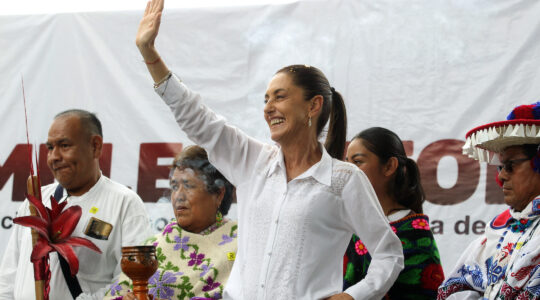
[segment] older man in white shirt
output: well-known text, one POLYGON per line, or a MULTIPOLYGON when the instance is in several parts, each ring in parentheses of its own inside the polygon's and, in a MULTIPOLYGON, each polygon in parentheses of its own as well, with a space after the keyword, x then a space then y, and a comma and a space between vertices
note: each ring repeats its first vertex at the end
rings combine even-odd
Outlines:
MULTIPOLYGON (((56 195, 58 201, 68 201, 66 208, 76 204, 82 208, 82 215, 72 235, 89 239, 101 250, 102 255, 86 248, 76 246, 74 250, 80 262, 79 272, 76 276, 78 283, 68 285, 62 271, 57 253, 50 253, 50 263, 51 275, 49 299, 102 299, 107 288, 120 273, 121 247, 141 244, 150 234, 149 219, 143 203, 139 196, 128 188, 105 177, 100 171, 99 163, 103 142, 101 124, 94 114, 81 110, 70 110, 61 113, 56 116, 50 128, 47 143, 48 151, 47 162, 57 182, 43 187, 41 192, 44 205, 50 207, 50 195, 56 195)), ((0 299, 17 299, 24 300, 35 299, 33 265, 29 260, 32 249, 30 228, 15 225, 0 267, 0 299)), ((17 211, 18 216, 29 215, 29 204, 26 200, 17 211)))

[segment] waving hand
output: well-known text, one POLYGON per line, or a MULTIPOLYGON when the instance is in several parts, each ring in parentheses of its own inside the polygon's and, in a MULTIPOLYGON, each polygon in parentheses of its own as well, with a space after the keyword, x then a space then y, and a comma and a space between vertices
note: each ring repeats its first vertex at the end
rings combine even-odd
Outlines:
POLYGON ((164 6, 164 0, 150 0, 147 4, 143 17, 139 25, 136 37, 136 44, 144 60, 151 75, 155 82, 159 82, 170 73, 160 56, 155 47, 155 40, 158 34, 161 21, 161 17, 164 6))

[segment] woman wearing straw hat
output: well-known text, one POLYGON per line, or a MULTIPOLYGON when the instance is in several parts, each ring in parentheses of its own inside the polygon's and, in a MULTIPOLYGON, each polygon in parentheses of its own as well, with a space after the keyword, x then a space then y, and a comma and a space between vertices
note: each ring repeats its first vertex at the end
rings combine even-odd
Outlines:
POLYGON ((505 203, 510 207, 491 221, 484 235, 469 245, 448 278, 439 289, 438 299, 540 299, 540 141, 540 102, 530 105, 520 105, 511 112, 506 121, 491 123, 476 128, 467 133, 464 153, 479 161, 499 164, 498 181, 501 185, 505 203))

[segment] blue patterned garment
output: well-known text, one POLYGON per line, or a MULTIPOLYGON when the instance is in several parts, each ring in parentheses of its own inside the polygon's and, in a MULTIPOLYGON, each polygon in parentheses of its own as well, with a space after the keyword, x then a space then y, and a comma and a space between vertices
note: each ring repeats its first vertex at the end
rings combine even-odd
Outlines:
POLYGON ((487 229, 485 234, 470 245, 464 251, 456 267, 439 289, 437 299, 445 299, 452 295, 463 297, 470 295, 487 299, 540 299, 540 216, 536 208, 540 196, 533 201, 520 213, 509 209, 494 218, 487 229))

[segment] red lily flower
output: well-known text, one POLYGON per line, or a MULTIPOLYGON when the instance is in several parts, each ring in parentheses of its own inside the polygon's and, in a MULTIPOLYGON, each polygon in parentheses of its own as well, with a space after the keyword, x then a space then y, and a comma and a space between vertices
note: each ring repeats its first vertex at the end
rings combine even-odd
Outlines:
POLYGON ((33 228, 39 233, 39 237, 38 241, 34 247, 31 256, 31 261, 34 263, 48 256, 49 253, 56 251, 65 258, 69 265, 72 277, 77 274, 79 267, 79 262, 73 250, 74 246, 85 246, 101 254, 101 250, 92 242, 84 238, 71 236, 82 214, 82 210, 80 206, 75 205, 68 208, 64 211, 63 210, 67 203, 66 201, 59 204, 53 196, 51 196, 51 205, 52 209, 45 207, 41 201, 32 195, 26 195, 30 202, 37 210, 39 216, 24 216, 13 219, 13 222, 20 225, 33 228))

